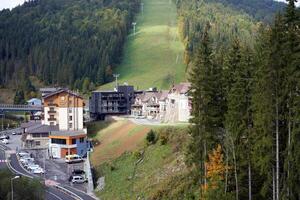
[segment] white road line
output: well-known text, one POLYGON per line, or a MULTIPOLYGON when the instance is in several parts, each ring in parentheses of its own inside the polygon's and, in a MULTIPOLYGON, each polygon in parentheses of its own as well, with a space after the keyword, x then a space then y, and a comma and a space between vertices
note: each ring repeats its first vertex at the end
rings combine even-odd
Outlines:
POLYGON ((60 200, 64 200, 55 194, 46 190, 45 189, 46 193, 48 193, 56 198, 60 200))

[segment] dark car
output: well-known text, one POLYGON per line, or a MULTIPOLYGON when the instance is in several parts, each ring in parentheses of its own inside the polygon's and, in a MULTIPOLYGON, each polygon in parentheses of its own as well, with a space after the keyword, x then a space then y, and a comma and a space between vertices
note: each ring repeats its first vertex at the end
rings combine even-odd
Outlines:
POLYGON ((72 171, 72 175, 81 175, 86 173, 82 170, 78 169, 77 169, 72 171))

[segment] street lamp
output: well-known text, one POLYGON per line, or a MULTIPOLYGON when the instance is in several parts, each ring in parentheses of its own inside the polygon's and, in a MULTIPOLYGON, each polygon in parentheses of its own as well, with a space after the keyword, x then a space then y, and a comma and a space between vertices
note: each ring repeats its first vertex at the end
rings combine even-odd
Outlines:
POLYGON ((118 77, 121 75, 119 74, 113 74, 113 76, 115 79, 115 83, 116 85, 115 86, 117 90, 118 87, 118 77))
POLYGON ((11 199, 13 200, 14 199, 13 194, 13 180, 20 178, 20 176, 16 176, 12 178, 11 179, 11 191, 12 195, 11 193, 11 199))

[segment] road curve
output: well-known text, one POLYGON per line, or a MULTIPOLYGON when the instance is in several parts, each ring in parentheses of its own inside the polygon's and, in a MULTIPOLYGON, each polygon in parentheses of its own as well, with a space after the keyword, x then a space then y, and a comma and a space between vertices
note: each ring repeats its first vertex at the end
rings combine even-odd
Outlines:
MULTIPOLYGON (((38 176, 33 175, 27 172, 20 164, 15 153, 12 153, 10 157, 10 162, 7 162, 5 165, 7 164, 7 166, 6 166, 2 163, 0 163, 0 168, 8 167, 13 173, 18 174, 31 178, 38 178, 38 176)), ((45 194, 45 198, 48 200, 71 200, 78 199, 54 187, 52 187, 46 186, 45 194)), ((86 194, 82 192, 75 190, 72 188, 67 188, 63 186, 60 186, 70 191, 80 197, 80 199, 85 200, 93 200, 95 199, 86 194)), ((9 150, 9 148, 1 144, 0 145, 0 160, 5 160, 5 150, 9 150)))

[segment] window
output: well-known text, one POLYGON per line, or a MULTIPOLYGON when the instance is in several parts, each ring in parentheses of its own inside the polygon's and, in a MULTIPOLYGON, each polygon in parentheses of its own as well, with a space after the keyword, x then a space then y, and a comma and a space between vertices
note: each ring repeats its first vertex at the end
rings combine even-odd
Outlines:
POLYGON ((80 143, 83 143, 84 141, 84 137, 80 138, 80 143))
POLYGON ((76 144, 76 139, 72 139, 72 144, 76 144))
POLYGON ((40 141, 36 141, 36 146, 40 146, 40 141))
POLYGON ((66 139, 61 139, 51 138, 51 143, 54 144, 66 144, 66 139))
POLYGON ((50 119, 53 119, 54 117, 54 115, 50 115, 50 119))
POLYGON ((50 110, 48 111, 55 111, 54 108, 55 107, 50 107, 50 110))
POLYGON ((72 116, 69 116, 69 121, 72 121, 72 116))
POLYGON ((50 126, 54 126, 55 125, 54 122, 50 122, 50 126))
POLYGON ((61 100, 64 101, 65 100, 65 96, 61 96, 61 100))
POLYGON ((69 123, 69 128, 72 128, 72 123, 69 123))
POLYGON ((72 100, 69 100, 69 105, 72 104, 72 100))
POLYGON ((69 113, 72 113, 72 108, 68 108, 69 113))

